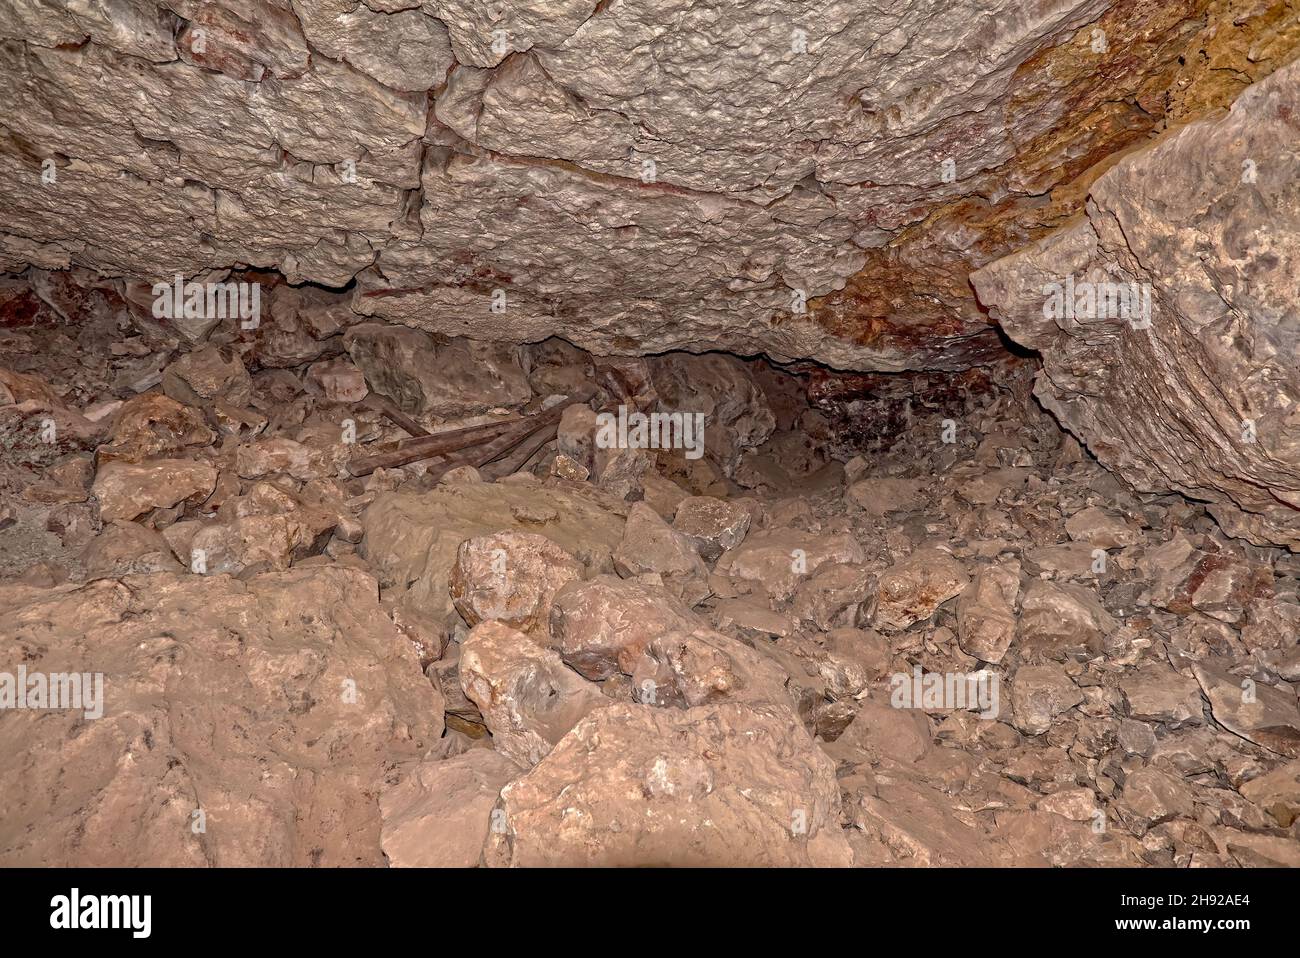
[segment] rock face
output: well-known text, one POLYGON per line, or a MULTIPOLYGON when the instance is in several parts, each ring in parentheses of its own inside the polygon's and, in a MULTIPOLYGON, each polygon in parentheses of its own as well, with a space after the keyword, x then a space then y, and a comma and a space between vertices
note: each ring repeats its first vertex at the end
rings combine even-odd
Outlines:
POLYGON ((1013 0, 925 0, 868 10, 830 1, 748 0, 742 4, 509 0, 488 8, 462 0, 363 4, 277 0, 134 0, 109 7, 14 0, 0 12, 0 87, 13 132, 0 147, 0 205, 12 213, 0 237, 0 268, 83 266, 152 283, 250 263, 278 269, 291 282, 343 287, 355 279, 355 311, 440 333, 524 343, 558 333, 598 353, 717 349, 817 359, 840 368, 890 369, 963 366, 999 348, 964 279, 969 269, 1050 228, 1078 197, 1069 189, 1045 208, 1040 199, 1156 126, 1229 99, 1246 83, 1273 70, 1295 45, 1284 4, 1247 15, 1200 1, 1151 12, 1143 4, 1069 0, 1027 10, 1013 0))
POLYGON ((411 648, 379 608, 375 580, 362 572, 337 568, 268 574, 244 583, 222 576, 139 576, 35 593, 19 585, 0 588, 6 638, 33 672, 103 672, 103 717, 86 722, 81 711, 15 711, 0 724, 5 755, 16 757, 14 776, 0 797, 0 859, 6 864, 282 866, 380 864, 379 811, 372 787, 387 763, 412 760, 436 743, 443 730, 441 696, 422 674, 411 648))
POLYGON ((1300 549, 1300 429, 1293 416, 1300 392, 1294 357, 1300 338, 1300 279, 1283 251, 1300 246, 1300 158, 1295 151, 1294 103, 1300 91, 1300 65, 1292 65, 1245 91, 1226 116, 1190 125, 1119 162, 1090 189, 1088 215, 1073 226, 972 275, 976 290, 1011 337, 1044 357, 1034 394, 1105 464, 1142 490, 1173 490, 1214 503, 1212 512, 1232 535, 1300 549), (1138 292, 1141 311, 1126 319, 1109 296, 1121 290, 1138 292), (1068 284, 1074 293, 1073 309, 1058 311, 1051 297, 1068 284), (1087 294, 1101 291, 1100 301, 1088 305, 1087 294))
POLYGON ((728 704, 683 710, 658 710, 635 705, 612 705, 595 712, 576 727, 534 770, 502 790, 505 831, 492 837, 487 863, 514 866, 741 866, 848 865, 852 855, 836 820, 839 797, 832 762, 813 747, 794 716, 785 711, 728 704))

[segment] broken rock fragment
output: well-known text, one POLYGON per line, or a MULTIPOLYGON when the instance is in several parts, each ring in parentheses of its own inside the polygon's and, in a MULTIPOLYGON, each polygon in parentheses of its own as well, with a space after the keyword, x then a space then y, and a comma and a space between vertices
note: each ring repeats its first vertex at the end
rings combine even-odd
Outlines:
POLYGON ((604 680, 618 671, 621 657, 638 655, 658 636, 676 632, 692 632, 702 623, 685 605, 660 589, 603 574, 585 582, 570 583, 555 595, 550 622, 551 639, 555 647, 569 664, 591 680, 604 680))
POLYGON ((1285 684, 1275 687, 1247 678, 1239 678, 1207 663, 1197 663, 1192 667, 1196 678, 1209 701, 1214 719, 1229 731, 1272 751, 1290 758, 1300 758, 1300 710, 1294 689, 1285 684))
POLYGON ((386 785, 380 797, 381 847, 391 867, 437 867, 470 868, 479 864, 492 824, 492 813, 502 787, 524 771, 502 753, 488 748, 473 748, 463 753, 440 761, 421 762, 399 767, 400 781, 394 785, 386 785))
POLYGON ((159 574, 41 591, 0 585, 0 607, 9 637, 31 653, 31 670, 103 673, 103 717, 87 721, 83 710, 14 710, 0 724, 0 746, 15 774, 0 794, 0 855, 6 865, 299 867, 383 864, 375 786, 392 763, 415 761, 438 742, 443 730, 441 695, 421 673, 414 652, 381 610, 374 578, 356 570, 327 568, 266 574, 244 582, 227 577, 159 574), (191 831, 198 807, 206 812, 206 834, 191 831))
POLYGON ((538 763, 579 720, 592 711, 610 703, 597 686, 567 667, 556 652, 540 647, 533 639, 497 621, 486 621, 475 627, 462 645, 459 670, 462 690, 479 708, 493 736, 495 747, 515 762, 528 768, 538 763))
POLYGON ((1063 660, 1068 655, 1095 654, 1100 651, 1103 639, 1115 631, 1120 624, 1102 607, 1095 591, 1080 585, 1035 579, 1025 589, 1019 622, 1019 636, 1027 654, 1063 660))
POLYGON ((220 398, 235 406, 247 406, 251 397, 251 379, 242 361, 233 351, 208 344, 183 355, 164 370, 162 377, 162 387, 167 396, 183 404, 199 407, 220 398))
POLYGON ((738 579, 749 581, 761 586, 775 603, 782 604, 792 598, 800 582, 813 574, 826 562, 860 564, 865 557, 861 546, 850 533, 824 534, 805 533, 795 529, 782 528, 751 534, 738 546, 727 552, 719 559, 716 571, 738 579))
POLYGON ((496 620, 509 627, 532 635, 546 636, 554 594, 568 583, 583 578, 583 565, 550 539, 535 533, 508 531, 469 539, 459 546, 450 579, 450 595, 457 610, 472 628, 485 620, 496 620))
POLYGON ((752 518, 752 511, 739 503, 707 496, 691 496, 681 500, 677 505, 673 520, 673 528, 687 537, 706 562, 714 562, 725 552, 740 545, 749 529, 752 518))
POLYGON ((1011 688, 1012 722, 1016 728, 1028 735, 1039 735, 1047 731, 1058 717, 1081 703, 1085 697, 1061 666, 1054 664, 1023 666, 1016 671, 1011 688))
POLYGON ((1157 722, 1175 727, 1186 724, 1199 724, 1202 719, 1203 705, 1200 686, 1194 678, 1182 675, 1166 664, 1155 661, 1120 679, 1119 685, 1131 718, 1145 722, 1157 722))
POLYGON ((91 491, 99 502, 101 516, 105 521, 134 519, 156 508, 168 508, 181 503, 200 502, 213 492, 217 478, 217 470, 206 463, 193 460, 163 459, 137 464, 122 462, 108 462, 98 469, 91 491))
POLYGON ((367 323, 351 327, 344 336, 344 344, 353 362, 363 373, 371 388, 394 401, 405 412, 412 415, 430 415, 449 418, 479 414, 494 408, 521 405, 533 396, 525 375, 508 346, 457 339, 438 346, 429 334, 411 328, 380 323, 367 323))
POLYGON ((839 795, 832 762, 818 749, 789 710, 730 703, 683 710, 616 704, 600 709, 579 723, 535 769, 502 789, 505 832, 491 837, 487 863, 515 866, 748 866, 849 865, 852 855, 838 823, 839 795))
POLYGON ((669 525, 648 505, 639 502, 634 504, 629 511, 623 539, 613 556, 615 567, 619 574, 629 578, 648 572, 658 573, 663 579, 666 589, 691 608, 711 594, 707 583, 709 571, 689 538, 669 525))
POLYGON ((874 626, 883 631, 900 631, 919 621, 929 619, 942 604, 960 594, 968 584, 969 579, 962 563, 946 552, 936 549, 922 549, 893 565, 880 576, 874 595, 874 626))
POLYGON ((1020 589, 1020 565, 1017 561, 982 567, 959 597, 956 610, 958 639, 962 649, 983 661, 995 664, 1001 662, 1015 637, 1016 627, 1015 608, 1020 589))
POLYGON ((140 462, 147 459, 176 457, 189 447, 209 445, 216 438, 199 411, 162 394, 151 392, 134 397, 122 405, 115 417, 108 442, 96 449, 96 458, 101 463, 112 461, 140 462))

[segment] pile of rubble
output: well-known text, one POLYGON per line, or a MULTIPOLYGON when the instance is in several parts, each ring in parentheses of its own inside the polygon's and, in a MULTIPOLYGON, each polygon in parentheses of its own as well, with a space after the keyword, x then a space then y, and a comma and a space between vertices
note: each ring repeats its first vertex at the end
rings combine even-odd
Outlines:
POLYGON ((366 321, 344 296, 250 273, 268 307, 260 323, 157 318, 146 289, 81 273, 31 271, 0 286, 0 625, 7 672, 104 675, 102 717, 73 709, 14 708, 0 725, 6 789, 0 794, 0 860, 7 864, 426 865, 1300 865, 1299 562, 1288 552, 1228 538, 1200 506, 1176 495, 1138 495, 1088 458, 1028 397, 1027 367, 1014 360, 937 398, 925 377, 898 376, 809 403, 811 374, 720 354, 597 358, 558 340, 514 348, 366 321), (654 413, 670 417, 684 448, 642 448, 626 434, 654 413), (875 418, 856 423, 871 456, 851 455, 836 424, 867 406, 875 418))

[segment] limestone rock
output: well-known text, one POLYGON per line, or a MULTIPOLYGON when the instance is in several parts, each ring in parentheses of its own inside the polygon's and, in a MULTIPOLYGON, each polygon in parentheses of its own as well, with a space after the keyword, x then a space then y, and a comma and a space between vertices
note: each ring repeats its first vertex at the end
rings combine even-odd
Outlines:
POLYGON ((907 509, 916 505, 920 500, 924 483, 918 480, 890 478, 872 478, 852 482, 846 493, 848 499, 871 516, 882 516, 889 512, 907 509))
POLYGON ((217 481, 217 471, 211 465, 194 460, 164 459, 138 464, 110 461, 99 468, 91 490, 99 503, 101 517, 105 520, 132 520, 156 508, 166 508, 185 502, 200 502, 212 492, 217 481))
POLYGON ((82 554, 88 579, 163 572, 182 572, 182 566, 176 561, 166 540, 158 533, 139 524, 127 522, 115 522, 107 525, 101 534, 91 540, 82 554))
POLYGON ((852 857, 838 822, 839 795, 832 763, 822 755, 787 709, 726 704, 679 710, 618 703, 599 710, 577 725, 535 769, 501 790, 506 832, 493 838, 488 863, 517 866, 669 866, 848 865, 852 857))
POLYGON ((400 768, 401 779, 396 784, 386 785, 380 797, 382 851, 390 866, 468 868, 478 865, 492 825, 492 812, 503 786, 524 771, 500 752, 483 748, 474 748, 445 760, 414 763, 400 768))
POLYGON ((719 559, 716 570, 729 576, 761 585, 774 602, 783 603, 792 598, 800 582, 815 573, 824 563, 833 562, 853 565, 863 562, 865 557, 860 544, 849 534, 811 534, 792 529, 771 529, 749 535, 741 544, 727 552, 719 559))
POLYGON ((1300 504, 1300 438, 1290 420, 1300 389, 1290 358, 1295 349, 1295 304, 1300 298, 1300 280, 1274 252, 1300 243, 1300 200, 1285 186, 1300 177, 1300 158, 1292 148, 1295 133, 1284 116, 1300 85, 1300 65, 1291 64, 1242 93, 1227 115, 1186 125, 1149 148, 1124 157, 1091 186, 1087 218, 971 275, 980 298, 1016 341, 1039 352, 1045 360, 1034 391, 1040 400, 1109 467, 1143 490, 1173 490, 1215 503, 1211 509, 1230 534, 1300 548, 1295 517, 1300 504), (1045 306, 1045 289, 1064 290, 1068 281, 1083 307, 1066 312, 1045 306), (1110 306, 1121 288, 1138 294, 1130 318, 1110 306), (1102 305, 1089 308, 1085 294, 1102 282, 1102 305), (1246 161, 1262 174, 1246 182, 1242 169, 1246 161))
POLYGON ((497 407, 520 405, 533 396, 525 375, 507 348, 459 339, 437 346, 431 336, 418 330, 373 322, 350 327, 343 340, 353 362, 361 369, 371 388, 393 400, 403 411, 413 415, 431 415, 450 418, 478 414, 497 407))
POLYGON ((801 621, 809 623, 824 632, 857 625, 863 616, 863 605, 869 600, 876 578, 869 567, 832 562, 822 564, 813 575, 799 585, 791 605, 791 614, 801 621))
POLYGON ((450 580, 459 547, 467 538, 513 531, 543 535, 582 563, 587 574, 612 571, 612 553, 621 540, 624 521, 598 494, 582 486, 549 487, 477 482, 442 485, 422 494, 392 493, 379 494, 361 516, 365 535, 360 547, 386 587, 394 590, 394 599, 415 616, 449 632, 459 619, 450 596, 450 580), (527 518, 542 508, 549 510, 540 522, 527 518))
POLYGON ((1020 588, 1020 567, 1018 561, 982 567, 960 596, 957 605, 957 634, 963 650, 983 661, 996 664, 1002 661, 1016 634, 1016 606, 1020 588))
POLYGON ((494 746, 516 763, 527 768, 537 764, 576 723, 593 710, 610 704, 599 688, 567 667, 556 652, 540 647, 534 640, 496 620, 477 624, 463 644, 459 668, 462 690, 479 708, 493 736, 494 746))
POLYGON ((1085 698, 1060 665, 1023 665, 1015 674, 1011 690, 1012 721, 1016 728, 1028 735, 1039 735, 1047 731, 1058 717, 1081 703, 1085 698))
POLYGON ((527 532, 509 531, 468 539, 458 547, 450 579, 450 595, 457 610, 472 628, 485 620, 494 620, 519 631, 544 637, 548 627, 553 597, 565 584, 582 578, 583 565, 545 536, 527 532))
POLYGON ((374 580, 362 572, 335 568, 268 574, 243 583, 230 578, 161 574, 63 587, 33 595, 19 587, 0 587, 0 608, 10 637, 36 671, 104 672, 103 718, 87 721, 80 710, 16 711, 6 716, 0 734, 14 777, 0 795, 0 855, 8 865, 113 866, 165 865, 282 866, 382 864, 375 784, 387 763, 414 760, 437 742, 442 731, 442 699, 419 670, 414 654, 380 609, 374 580), (204 812, 205 833, 191 831, 198 810, 204 812))
POLYGON ((197 410, 158 393, 145 393, 124 402, 114 418, 108 442, 96 449, 97 462, 121 461, 137 463, 147 459, 178 457, 189 447, 209 445, 215 437, 197 410))
POLYGON ((739 503, 706 496, 689 496, 679 501, 673 519, 673 528, 690 539, 705 562, 714 562, 726 551, 736 548, 743 541, 752 521, 752 512, 739 503))
POLYGON ((708 570, 689 538, 669 525, 648 505, 636 502, 629 511, 622 541, 612 557, 618 573, 628 578, 649 572, 659 573, 667 589, 689 607, 695 606, 711 594, 707 584, 708 570))
POLYGON ((251 397, 251 379, 242 361, 232 351, 211 345, 206 345, 180 357, 163 371, 162 388, 168 397, 190 406, 203 406, 219 398, 235 406, 247 405, 251 397))
POLYGON ((1102 606, 1095 592, 1081 585, 1034 580, 1025 589, 1019 623, 1019 636, 1027 651, 1051 658, 1063 658, 1068 655, 1095 654, 1100 651, 1102 640, 1118 629, 1118 623, 1102 606))
POLYGON ((345 359, 339 358, 314 363, 308 370, 306 376, 307 383, 318 388, 327 400, 338 403, 351 404, 359 402, 367 397, 369 390, 363 375, 357 367, 345 359))
POLYGON ((760 445, 770 437, 775 427, 775 419, 763 393, 740 360, 714 353, 701 356, 678 353, 656 359, 651 364, 652 381, 660 400, 660 410, 667 413, 702 414, 705 422, 704 453, 720 465, 727 475, 733 474, 743 451, 760 445))
POLYGON ((1232 676, 1208 663, 1197 663, 1193 667, 1196 678, 1209 701, 1214 719, 1230 731, 1250 741, 1290 758, 1300 758, 1300 710, 1294 690, 1285 685, 1279 688, 1232 676))
POLYGON ((958 595, 966 588, 969 578, 961 562, 942 550, 928 549, 918 551, 892 566, 881 575, 875 590, 873 620, 875 627, 887 631, 900 631, 933 615, 940 605, 958 595))
POLYGON ((1185 724, 1199 724, 1202 719, 1203 705, 1198 682, 1193 678, 1182 675, 1163 663, 1152 663, 1121 679, 1119 687, 1124 697, 1131 718, 1145 722, 1158 722, 1175 727, 1185 724))

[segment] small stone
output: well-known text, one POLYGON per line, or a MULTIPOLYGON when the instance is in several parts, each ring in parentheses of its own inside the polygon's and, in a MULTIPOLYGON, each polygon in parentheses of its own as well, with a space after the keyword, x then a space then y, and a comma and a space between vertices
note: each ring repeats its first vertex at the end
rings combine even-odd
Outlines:
POLYGON ((847 491, 847 499, 872 516, 882 516, 888 513, 907 510, 919 505, 924 485, 923 481, 891 478, 878 478, 852 482, 847 491))
POLYGON ((1142 722, 1128 719, 1121 719, 1117 734, 1117 742, 1128 754, 1146 756, 1150 754, 1156 743, 1156 736, 1150 726, 1142 722))
POLYGON ((147 459, 174 457, 193 446, 206 446, 216 439, 198 410, 158 393, 147 393, 132 398, 124 403, 114 419, 108 442, 96 449, 96 460, 101 463, 112 461, 140 462, 147 459))
POLYGON ((1085 698, 1061 666, 1054 664, 1021 666, 1015 674, 1011 690, 1012 722, 1016 728, 1028 735, 1039 735, 1047 731, 1058 717, 1081 703, 1085 698))
POLYGON ((555 477, 571 481, 584 482, 590 477, 590 470, 575 460, 564 454, 557 454, 551 466, 551 474, 555 477))
POLYGON ((505 834, 491 836, 488 863, 526 867, 621 866, 742 866, 848 865, 853 857, 838 820, 839 794, 833 762, 820 752, 788 709, 729 703, 683 710, 647 708, 637 704, 613 704, 588 716, 530 772, 502 789, 505 834))
POLYGON ((1022 600, 1019 627, 1019 637, 1026 650, 1051 658, 1096 654, 1101 651, 1104 639, 1116 630, 1119 624, 1102 606, 1095 593, 1082 585, 1034 580, 1027 586, 1022 600))
POLYGON ((1074 821, 1091 821, 1098 807, 1096 797, 1092 790, 1087 788, 1066 788, 1040 799, 1035 807, 1039 810, 1050 812, 1074 821))

